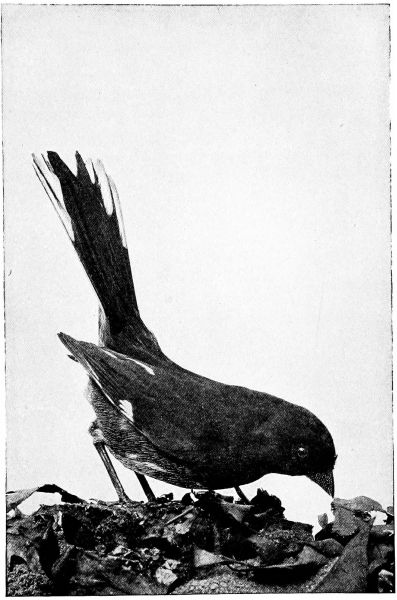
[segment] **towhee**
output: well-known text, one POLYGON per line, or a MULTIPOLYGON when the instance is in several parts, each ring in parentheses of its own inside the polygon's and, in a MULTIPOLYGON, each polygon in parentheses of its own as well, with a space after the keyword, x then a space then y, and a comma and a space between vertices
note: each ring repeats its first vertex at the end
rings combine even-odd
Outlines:
POLYGON ((316 416, 304 408, 268 394, 233 385, 226 385, 188 371, 164 355, 156 339, 140 318, 134 287, 117 192, 114 184, 98 161, 90 176, 88 166, 77 152, 77 175, 73 174, 55 152, 48 152, 42 161, 34 156, 34 165, 39 178, 57 211, 100 301, 99 345, 77 340, 61 332, 59 337, 74 359, 82 365, 89 375, 88 395, 97 417, 91 428, 94 442, 111 476, 120 500, 127 499, 106 451, 106 447, 124 466, 135 471, 148 497, 153 497, 144 474, 180 487, 215 489, 234 487, 242 494, 238 486, 254 481, 269 473, 305 475, 322 487, 329 495, 334 496, 333 468, 336 458, 333 440, 327 428, 316 416), (59 181, 63 197, 58 197, 52 182, 54 175, 59 181))

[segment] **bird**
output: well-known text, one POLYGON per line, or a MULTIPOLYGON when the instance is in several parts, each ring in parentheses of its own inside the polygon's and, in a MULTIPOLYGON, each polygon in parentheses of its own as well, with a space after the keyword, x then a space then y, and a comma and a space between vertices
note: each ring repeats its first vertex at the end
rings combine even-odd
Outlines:
POLYGON ((332 435, 322 421, 306 408, 267 393, 215 381, 179 366, 164 354, 155 336, 142 321, 137 302, 119 198, 115 184, 101 162, 84 161, 78 151, 75 155, 77 167, 75 174, 53 150, 39 156, 33 155, 33 164, 37 175, 58 214, 97 295, 99 302, 98 343, 78 340, 65 333, 58 334, 70 357, 81 365, 88 375, 87 395, 96 417, 89 430, 121 503, 129 501, 107 451, 127 468, 135 472, 148 499, 153 501, 154 497, 146 476, 183 488, 213 490, 235 488, 241 498, 247 499, 239 486, 256 481, 266 474, 275 473, 292 476, 306 476, 333 497, 336 454, 332 435))

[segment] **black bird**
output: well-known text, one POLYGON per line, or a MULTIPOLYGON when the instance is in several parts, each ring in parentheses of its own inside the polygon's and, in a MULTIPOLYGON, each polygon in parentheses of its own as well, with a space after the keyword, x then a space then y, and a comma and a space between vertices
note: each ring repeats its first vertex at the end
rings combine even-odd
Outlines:
POLYGON ((148 497, 154 498, 144 474, 184 488, 220 489, 234 487, 242 494, 238 486, 252 482, 269 473, 305 475, 322 487, 329 495, 334 496, 333 469, 336 457, 333 439, 324 424, 307 409, 268 394, 217 382, 191 372, 179 366, 163 354, 156 339, 140 318, 133 282, 117 192, 114 184, 99 162, 96 167, 87 163, 76 152, 77 176, 71 171, 55 152, 48 152, 41 161, 34 157, 36 172, 56 209, 97 294, 100 304, 99 329, 99 345, 76 340, 62 332, 58 335, 73 357, 89 374, 89 398, 97 417, 90 430, 97 448, 110 474, 120 500, 128 500, 106 452, 106 446, 124 466, 135 471, 148 497), (63 194, 57 194, 55 183, 59 185, 63 194))

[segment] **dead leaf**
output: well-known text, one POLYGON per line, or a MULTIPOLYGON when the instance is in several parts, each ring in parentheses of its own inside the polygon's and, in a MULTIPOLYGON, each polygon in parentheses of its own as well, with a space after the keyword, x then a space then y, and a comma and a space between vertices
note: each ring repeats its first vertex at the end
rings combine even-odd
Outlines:
POLYGON ((238 523, 242 523, 246 521, 247 517, 252 511, 252 506, 248 505, 238 504, 225 502, 221 501, 221 506, 226 515, 228 515, 235 519, 238 523))
POLYGON ((6 508, 7 512, 15 508, 21 503, 28 498, 40 488, 37 487, 15 491, 10 491, 6 493, 6 508))
POLYGON ((383 508, 380 503, 368 497, 364 496, 359 496, 351 499, 334 498, 331 504, 332 508, 337 508, 341 507, 350 510, 350 511, 367 512, 375 511, 386 512, 383 508))
POLYGON ((6 503, 7 511, 14 509, 36 492, 53 493, 59 493, 61 496, 61 501, 71 503, 84 503, 85 501, 61 488, 55 484, 46 484, 32 488, 14 491, 10 491, 6 493, 6 503))
POLYGON ((279 581, 284 583, 288 580, 298 579, 305 575, 307 576, 316 571, 322 566, 328 562, 328 559, 321 553, 312 547, 305 545, 298 555, 285 559, 282 563, 261 567, 255 569, 255 574, 257 578, 259 577, 260 581, 279 581))
POLYGON ((155 578, 158 583, 168 588, 177 581, 178 577, 175 571, 181 563, 177 560, 167 559, 163 565, 157 568, 154 575, 155 578))
POLYGON ((104 595, 117 595, 124 594, 131 595, 154 594, 163 594, 167 591, 166 587, 136 572, 135 568, 127 559, 111 556, 101 557, 94 552, 84 550, 69 546, 64 554, 54 567, 54 578, 58 589, 61 589, 64 595, 104 595))
POLYGON ((25 562, 31 570, 41 570, 40 550, 46 539, 47 532, 52 526, 54 522, 54 517, 49 513, 42 513, 33 515, 16 518, 7 521, 6 533, 7 543, 7 561, 10 568, 17 561, 25 562))
POLYGON ((86 504, 87 502, 79 497, 67 491, 55 484, 45 484, 40 486, 37 491, 48 493, 59 493, 61 496, 61 501, 67 503, 76 504, 74 503, 81 504, 86 504))
POLYGON ((343 545, 336 540, 332 538, 328 538, 324 539, 315 541, 309 545, 320 552, 325 556, 329 558, 333 558, 342 554, 344 549, 343 545))
POLYGON ((233 503, 223 500, 221 496, 212 492, 207 492, 200 495, 196 505, 208 512, 212 517, 226 524, 242 524, 253 510, 253 506, 233 503))
POLYGON ((250 501, 253 506, 253 510, 248 515, 246 519, 247 524, 257 530, 264 528, 270 522, 284 518, 285 509, 283 507, 279 498, 259 488, 255 497, 250 501))
POLYGON ((373 548, 371 552, 369 570, 370 574, 383 567, 387 567, 392 563, 394 554, 392 545, 388 545, 380 544, 373 548))
POLYGON ((376 501, 365 496, 359 496, 348 500, 344 499, 335 498, 331 504, 335 519, 332 525, 332 532, 342 537, 349 537, 355 534, 360 528, 362 521, 370 521, 370 511, 376 511, 385 512, 380 504, 376 501))
POLYGON ((252 544, 261 560, 264 565, 269 565, 282 562, 284 559, 299 552, 305 542, 313 542, 312 532, 313 526, 306 524, 297 522, 293 522, 286 519, 280 519, 259 532, 248 537, 248 541, 252 544))
POLYGON ((387 524, 394 523, 394 507, 392 506, 388 506, 386 510, 386 516, 387 514, 386 522, 387 524))
POLYGON ((196 545, 194 548, 193 563, 195 568, 199 568, 206 567, 218 564, 225 564, 225 562, 231 562, 231 559, 225 559, 225 557, 221 555, 216 554, 197 547, 196 545))
POLYGON ((336 561, 331 568, 319 582, 317 582, 314 588, 308 591, 319 593, 337 593, 341 592, 350 593, 367 591, 368 562, 367 551, 369 533, 373 520, 369 523, 361 522, 360 528, 357 534, 349 541, 340 557, 336 561))
POLYGON ((266 511, 264 510, 272 509, 280 514, 280 516, 286 511, 282 506, 281 500, 277 496, 269 494, 268 492, 264 490, 259 488, 255 497, 250 502, 253 506, 261 512, 266 511))
POLYGON ((370 533, 370 540, 376 542, 388 540, 392 540, 394 536, 394 523, 385 523, 383 524, 373 526, 370 533))
POLYGON ((318 515, 318 522, 321 528, 324 529, 328 524, 328 517, 327 513, 322 513, 324 514, 318 515))
POLYGON ((376 591, 379 593, 394 593, 394 576, 392 572, 391 572, 384 569, 379 572, 378 576, 377 589, 376 591))
POLYGON ((335 510, 335 518, 332 524, 332 532, 342 537, 350 537, 356 533, 359 530, 362 519, 353 512, 352 511, 341 506, 338 506, 335 510))

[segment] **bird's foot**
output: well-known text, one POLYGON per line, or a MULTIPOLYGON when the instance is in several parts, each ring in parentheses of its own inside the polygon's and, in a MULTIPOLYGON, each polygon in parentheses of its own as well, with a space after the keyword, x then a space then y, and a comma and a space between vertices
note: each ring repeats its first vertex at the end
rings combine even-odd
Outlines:
POLYGON ((136 507, 136 501, 135 503, 129 498, 125 492, 123 494, 119 494, 119 498, 118 503, 123 506, 128 508, 135 507, 136 507))
POLYGON ((239 486, 236 486, 234 489, 241 500, 246 504, 250 504, 250 502, 246 495, 244 493, 239 486))

